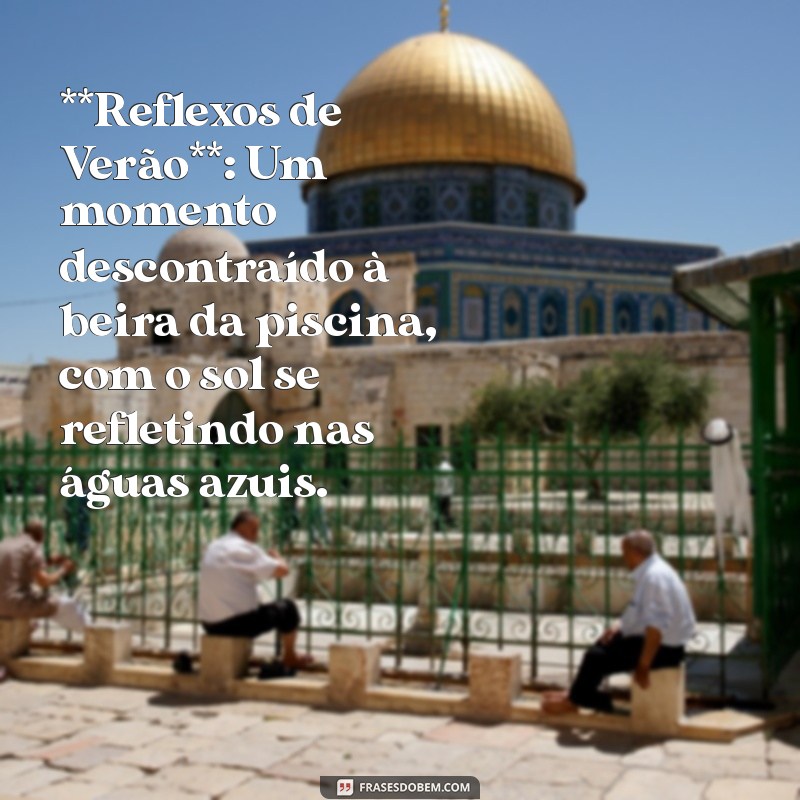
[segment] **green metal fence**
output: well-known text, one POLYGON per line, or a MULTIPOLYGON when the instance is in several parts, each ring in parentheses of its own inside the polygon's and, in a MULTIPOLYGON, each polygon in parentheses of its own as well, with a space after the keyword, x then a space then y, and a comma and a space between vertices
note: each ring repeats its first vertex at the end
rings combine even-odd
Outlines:
POLYGON ((661 551, 683 575, 692 594, 700 626, 691 646, 690 685, 704 695, 760 694, 758 653, 744 636, 751 609, 749 542, 733 541, 722 571, 715 557, 707 446, 685 442, 583 443, 569 436, 558 442, 472 444, 464 434, 448 455, 455 466, 451 521, 440 520, 433 491, 443 450, 396 446, 263 448, 185 447, 70 448, 26 442, 0 443, 0 535, 12 535, 32 516, 46 521, 48 549, 70 549, 82 566, 76 592, 88 600, 95 616, 131 620, 139 645, 170 651, 196 647, 199 630, 196 614, 197 572, 204 545, 225 530, 234 512, 248 506, 261 516, 264 545, 279 547, 292 563, 292 574, 275 591, 295 597, 302 611, 304 646, 320 653, 333 641, 355 637, 386 641, 384 666, 438 680, 464 674, 471 649, 490 646, 521 652, 528 682, 564 682, 575 671, 582 651, 622 609, 631 591, 620 556, 619 536, 631 528, 646 527, 657 536, 661 551), (87 511, 81 502, 60 497, 61 478, 68 464, 75 474, 182 475, 191 490, 185 498, 112 497, 107 509, 87 511), (207 499, 198 491, 204 474, 282 477, 285 462, 328 489, 327 497, 295 502, 288 498, 207 499))

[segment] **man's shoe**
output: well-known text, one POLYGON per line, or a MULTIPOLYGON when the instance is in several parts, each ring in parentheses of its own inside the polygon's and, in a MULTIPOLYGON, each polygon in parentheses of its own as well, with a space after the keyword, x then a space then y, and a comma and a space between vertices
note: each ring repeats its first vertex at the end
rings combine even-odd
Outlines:
POLYGON ((260 668, 258 676, 259 680, 267 680, 276 678, 293 677, 296 673, 296 669, 285 666, 281 661, 264 662, 260 668))
POLYGON ((191 656, 188 651, 182 651, 178 653, 173 661, 172 666, 175 673, 180 674, 193 674, 194 670, 191 656))

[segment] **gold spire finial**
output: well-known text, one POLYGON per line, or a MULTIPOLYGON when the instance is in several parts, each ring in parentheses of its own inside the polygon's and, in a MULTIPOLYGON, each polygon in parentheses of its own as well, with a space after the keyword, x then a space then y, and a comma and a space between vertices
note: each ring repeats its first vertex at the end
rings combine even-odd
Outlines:
POLYGON ((449 20, 450 6, 448 0, 440 0, 440 31, 445 32, 449 30, 449 20))

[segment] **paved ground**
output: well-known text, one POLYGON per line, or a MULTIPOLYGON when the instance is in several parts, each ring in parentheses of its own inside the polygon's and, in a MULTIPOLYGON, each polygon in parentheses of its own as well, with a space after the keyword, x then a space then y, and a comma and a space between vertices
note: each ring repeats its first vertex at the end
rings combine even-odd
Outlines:
POLYGON ((50 684, 10 682, 0 685, 0 800, 23 797, 45 800, 145 800, 272 800, 317 800, 319 774, 424 775, 474 774, 481 780, 483 800, 592 800, 698 800, 797 800, 800 795, 800 726, 768 737, 758 734, 727 745, 661 742, 618 735, 582 735, 517 724, 478 726, 442 718, 357 711, 343 714, 269 702, 205 703, 149 692, 115 688, 73 689, 50 684))

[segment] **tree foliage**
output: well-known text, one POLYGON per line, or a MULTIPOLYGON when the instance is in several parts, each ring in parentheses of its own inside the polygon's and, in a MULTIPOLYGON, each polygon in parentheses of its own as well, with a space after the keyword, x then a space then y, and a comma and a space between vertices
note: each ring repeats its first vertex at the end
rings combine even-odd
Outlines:
POLYGON ((643 355, 624 353, 616 355, 609 362, 585 369, 574 382, 561 389, 544 380, 514 385, 494 382, 484 387, 478 394, 472 408, 464 422, 471 427, 476 438, 496 438, 503 435, 510 440, 527 441, 534 435, 551 438, 563 433, 570 425, 583 441, 598 440, 606 436, 616 439, 650 436, 660 431, 681 429, 701 424, 707 409, 712 386, 707 376, 695 377, 685 369, 668 360, 662 351, 653 351, 643 355))
POLYGON ((606 435, 610 438, 622 439, 640 436, 648 437, 660 431, 681 429, 700 424, 707 410, 711 387, 710 381, 706 375, 696 378, 683 368, 666 359, 661 351, 654 351, 643 355, 624 353, 614 356, 610 363, 585 369, 576 381, 568 387, 570 415, 578 435, 585 440, 596 439, 606 435))
POLYGON ((535 435, 547 438, 563 433, 568 423, 568 415, 564 403, 563 393, 549 381, 539 380, 526 383, 513 385, 496 382, 488 384, 478 393, 476 401, 464 422, 472 431, 474 437, 478 439, 491 439, 503 436, 512 441, 527 442, 535 435))

